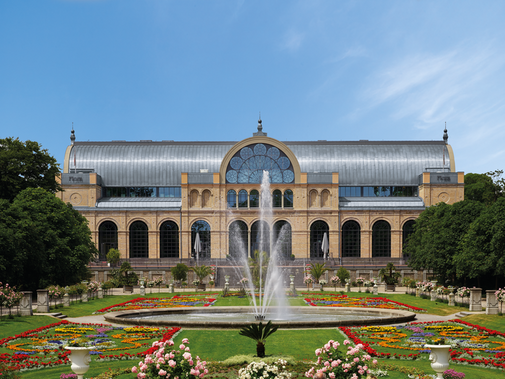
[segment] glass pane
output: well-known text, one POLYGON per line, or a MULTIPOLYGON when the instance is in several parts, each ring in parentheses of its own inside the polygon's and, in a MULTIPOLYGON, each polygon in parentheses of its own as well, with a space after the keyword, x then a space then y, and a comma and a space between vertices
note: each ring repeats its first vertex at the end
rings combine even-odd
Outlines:
POLYGON ((176 223, 171 221, 166 221, 168 222, 163 223, 160 229, 160 258, 179 258, 179 232, 178 227, 176 223))
POLYGON ((237 203, 236 200, 236 193, 234 190, 230 190, 229 192, 228 190, 227 198, 228 208, 236 208, 237 203))
POLYGON ((292 208, 293 206, 293 191, 291 190, 286 190, 284 194, 284 207, 287 208, 292 208))

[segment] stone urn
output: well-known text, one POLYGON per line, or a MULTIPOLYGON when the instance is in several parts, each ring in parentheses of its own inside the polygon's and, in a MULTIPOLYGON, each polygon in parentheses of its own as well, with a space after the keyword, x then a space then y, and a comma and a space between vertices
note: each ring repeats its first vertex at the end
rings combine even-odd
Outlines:
POLYGON ((430 345, 426 344, 425 347, 431 350, 429 357, 431 364, 432 369, 436 372, 437 378, 442 379, 443 377, 443 372, 447 370, 449 366, 449 361, 450 357, 449 350, 451 347, 451 345, 430 345))
POLYGON ((65 349, 70 350, 69 358, 71 362, 71 368, 74 373, 78 375, 78 379, 83 379, 83 375, 89 370, 89 364, 91 361, 90 351, 94 349, 90 347, 74 347, 66 346, 65 349))

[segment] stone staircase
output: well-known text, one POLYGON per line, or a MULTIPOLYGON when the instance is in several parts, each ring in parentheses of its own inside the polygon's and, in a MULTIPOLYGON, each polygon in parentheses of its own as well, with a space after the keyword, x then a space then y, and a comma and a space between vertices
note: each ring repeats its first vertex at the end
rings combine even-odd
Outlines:
POLYGON ((467 312, 460 311, 459 313, 455 314, 455 317, 459 318, 463 318, 467 316, 471 315, 471 313, 467 312))
POLYGON ((65 315, 61 313, 50 313, 49 315, 56 318, 63 319, 67 318, 67 315, 65 315))

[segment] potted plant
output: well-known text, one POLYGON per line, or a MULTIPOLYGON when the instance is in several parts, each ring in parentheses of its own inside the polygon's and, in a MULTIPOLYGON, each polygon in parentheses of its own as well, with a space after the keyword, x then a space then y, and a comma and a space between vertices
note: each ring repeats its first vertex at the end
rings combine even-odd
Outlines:
POLYGON ((115 267, 120 260, 120 253, 118 249, 112 248, 107 252, 107 253, 106 257, 107 261, 111 267, 115 267))
POLYGON ((310 284, 312 284, 313 280, 313 279, 310 275, 306 275, 304 278, 304 282, 307 286, 308 290, 310 290, 310 284))
POLYGON ((89 345, 89 340, 82 338, 77 338, 79 339, 70 340, 64 348, 70 351, 69 358, 71 362, 71 368, 74 373, 78 375, 78 379, 82 379, 84 374, 89 370, 89 364, 91 361, 90 352, 94 347, 89 345))
POLYGON ((448 369, 450 356, 449 352, 451 345, 446 344, 445 338, 438 338, 440 339, 427 340, 424 347, 431 350, 429 358, 431 364, 432 369, 436 372, 438 379, 443 379, 443 372, 448 369))
POLYGON ((321 264, 322 263, 312 263, 310 267, 310 273, 311 275, 314 279, 316 283, 319 283, 321 278, 325 272, 329 270, 329 269, 325 267, 325 263, 321 264))
POLYGON ((394 292, 396 284, 398 284, 401 274, 398 272, 396 272, 396 268, 392 262, 389 262, 386 266, 386 267, 381 269, 379 273, 380 279, 386 283, 386 291, 390 290, 394 292))
POLYGON ((178 263, 177 265, 171 268, 171 273, 175 281, 179 283, 183 282, 187 280, 187 273, 189 269, 186 265, 182 263, 178 263))
POLYGON ((324 285, 328 284, 326 283, 328 282, 324 279, 320 279, 318 283, 319 283, 320 287, 320 291, 324 291, 324 285))
POLYGON ((198 285, 198 289, 203 289, 201 290, 205 291, 206 287, 204 283, 204 279, 209 275, 212 273, 212 269, 210 266, 202 265, 200 266, 196 266, 191 268, 191 269, 195 274, 198 279, 193 282, 197 287, 198 285), (198 284, 195 284, 195 281, 198 281, 198 284))

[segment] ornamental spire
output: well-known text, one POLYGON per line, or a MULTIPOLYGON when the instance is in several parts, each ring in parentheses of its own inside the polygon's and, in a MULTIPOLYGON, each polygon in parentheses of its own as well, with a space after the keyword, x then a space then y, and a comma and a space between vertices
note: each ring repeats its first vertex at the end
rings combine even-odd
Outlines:
POLYGON ((445 123, 445 127, 443 137, 444 142, 447 144, 448 140, 448 135, 446 125, 446 121, 445 123))
POLYGON ((261 113, 259 114, 258 127, 257 125, 258 132, 254 133, 253 132, 253 136, 267 136, 267 133, 265 133, 262 131, 263 127, 262 126, 261 113))
POLYGON ((71 145, 74 145, 76 137, 75 138, 75 134, 73 126, 73 121, 72 123, 72 127, 70 139, 71 141, 71 145))

